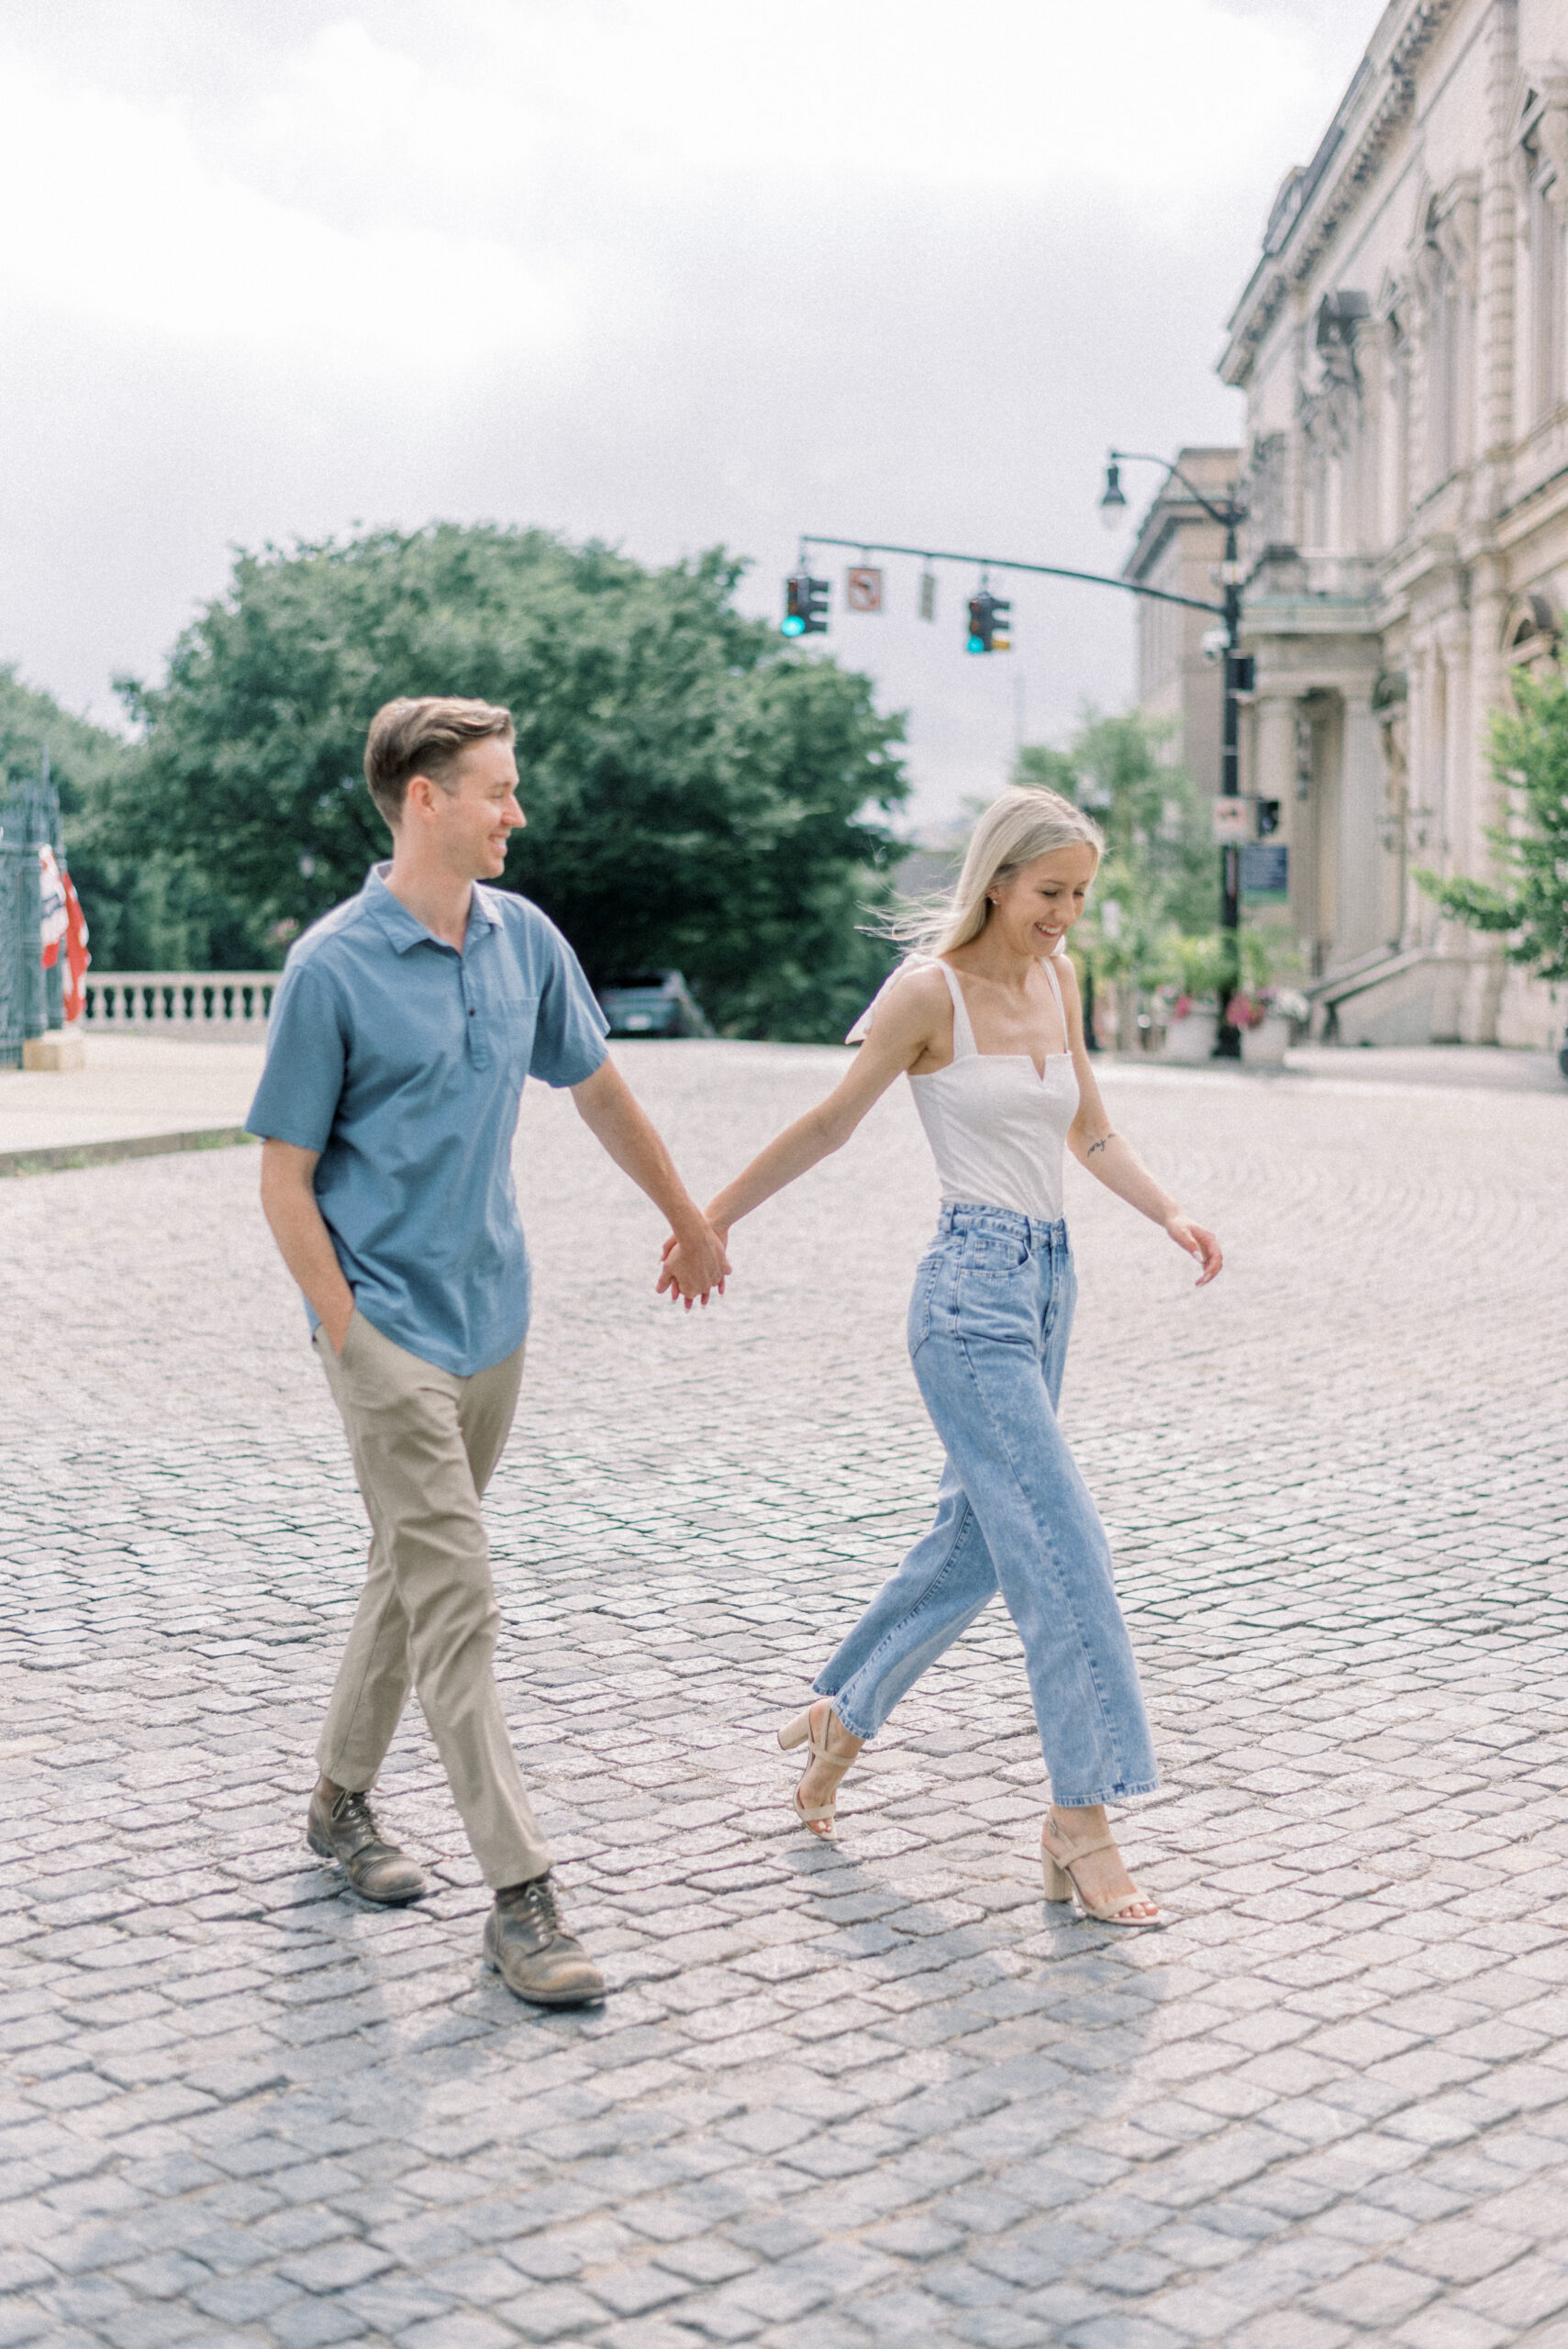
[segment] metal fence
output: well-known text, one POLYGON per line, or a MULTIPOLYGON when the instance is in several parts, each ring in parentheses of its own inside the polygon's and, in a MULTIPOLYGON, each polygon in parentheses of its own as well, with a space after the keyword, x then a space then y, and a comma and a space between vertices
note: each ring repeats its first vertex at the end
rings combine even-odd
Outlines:
POLYGON ((0 782, 0 1067, 20 1067, 26 1041, 63 1026, 63 954, 48 972, 40 962, 41 908, 39 848, 47 844, 63 855, 59 799, 50 781, 47 753, 37 779, 6 778, 0 782))
POLYGON ((137 1031, 264 1034, 273 996, 282 977, 280 973, 194 973, 146 972, 102 974, 90 972, 84 983, 86 1027, 97 1033, 137 1031))

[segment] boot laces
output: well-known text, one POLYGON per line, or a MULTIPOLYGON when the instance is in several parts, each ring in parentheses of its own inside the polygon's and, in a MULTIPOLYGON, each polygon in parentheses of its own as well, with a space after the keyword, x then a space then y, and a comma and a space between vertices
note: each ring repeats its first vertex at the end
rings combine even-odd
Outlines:
POLYGON ((499 1904, 512 1914, 523 1916, 540 1932, 541 1938, 548 1939, 561 1933, 562 1927, 552 1886, 547 1874, 509 1888, 498 1896, 499 1904))
POLYGON ((359 1831, 365 1841, 381 1842, 380 1831, 370 1803, 368 1793, 363 1791, 346 1791, 338 1798, 333 1809, 334 1820, 338 1825, 359 1831))

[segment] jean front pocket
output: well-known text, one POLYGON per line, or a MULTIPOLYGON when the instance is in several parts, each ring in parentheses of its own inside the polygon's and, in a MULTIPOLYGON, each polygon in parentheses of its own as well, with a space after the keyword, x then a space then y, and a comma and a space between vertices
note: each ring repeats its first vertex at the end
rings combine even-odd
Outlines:
POLYGON ((971 1230, 966 1240, 963 1262, 964 1272, 986 1277, 1008 1277, 1023 1270, 1031 1261, 1032 1252, 1026 1233, 976 1227, 971 1230))

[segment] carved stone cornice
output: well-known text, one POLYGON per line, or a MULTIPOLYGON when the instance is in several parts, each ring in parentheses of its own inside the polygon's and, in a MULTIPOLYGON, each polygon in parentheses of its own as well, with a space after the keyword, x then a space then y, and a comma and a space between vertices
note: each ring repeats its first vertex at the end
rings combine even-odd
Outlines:
POLYGON ((1308 277, 1370 180, 1374 177, 1396 134, 1415 112, 1418 68, 1460 0, 1411 0, 1380 61, 1366 53, 1310 166, 1286 184, 1272 216, 1263 256, 1229 323, 1229 340, 1218 372, 1229 384, 1245 384, 1260 346, 1291 292, 1308 277))

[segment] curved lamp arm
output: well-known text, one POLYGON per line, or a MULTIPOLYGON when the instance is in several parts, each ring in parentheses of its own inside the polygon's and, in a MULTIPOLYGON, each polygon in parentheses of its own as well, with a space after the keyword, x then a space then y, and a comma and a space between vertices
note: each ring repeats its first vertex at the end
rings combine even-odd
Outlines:
POLYGON ((1176 479, 1205 512, 1220 526, 1231 529, 1247 518, 1246 508, 1231 496, 1223 508, 1218 507, 1171 461, 1150 453, 1111 450, 1107 454, 1106 489, 1100 502, 1102 510, 1117 511, 1128 503, 1119 484, 1118 467, 1124 462, 1150 462, 1161 467, 1168 479, 1176 479))

